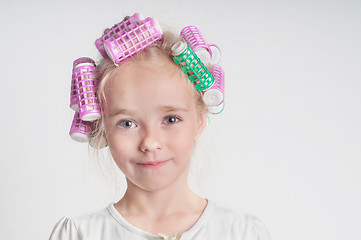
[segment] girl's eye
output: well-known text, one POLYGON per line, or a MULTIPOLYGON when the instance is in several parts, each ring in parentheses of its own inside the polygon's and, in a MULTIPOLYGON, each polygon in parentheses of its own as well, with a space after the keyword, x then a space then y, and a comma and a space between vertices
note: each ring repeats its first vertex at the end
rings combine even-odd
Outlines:
POLYGON ((122 121, 118 124, 120 127, 128 129, 136 127, 136 124, 134 122, 127 120, 123 120, 125 121, 122 121))
POLYGON ((173 124, 181 120, 179 118, 174 116, 170 116, 170 117, 165 118, 164 123, 169 124, 173 124))

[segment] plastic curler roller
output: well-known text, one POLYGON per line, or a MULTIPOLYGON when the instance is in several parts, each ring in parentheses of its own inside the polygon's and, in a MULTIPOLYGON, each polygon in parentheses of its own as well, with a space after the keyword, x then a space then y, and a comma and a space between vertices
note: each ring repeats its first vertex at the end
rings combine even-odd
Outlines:
POLYGON ((69 134, 73 140, 80 142, 88 142, 88 137, 91 130, 88 122, 82 121, 80 117, 79 112, 75 112, 73 120, 69 134))
POLYGON ((77 92, 76 85, 76 80, 74 74, 74 72, 72 72, 71 88, 70 99, 70 108, 75 111, 77 112, 79 111, 78 104, 77 92))
POLYGON ((208 106, 208 111, 213 114, 218 114, 222 112, 224 108, 224 103, 223 101, 220 105, 216 106, 208 106))
POLYGON ((217 106, 221 104, 223 102, 224 98, 224 71, 221 66, 217 65, 211 65, 210 67, 210 71, 212 75, 215 79, 215 82, 213 86, 204 92, 203 99, 206 104, 210 106, 217 106))
POLYGON ((221 52, 218 46, 214 44, 210 44, 209 47, 211 50, 212 56, 210 64, 218 64, 220 62, 221 58, 221 52))
POLYGON ((93 60, 89 58, 80 58, 75 60, 73 65, 73 69, 74 75, 76 82, 77 95, 78 103, 80 118, 84 121, 93 121, 100 118, 101 116, 99 102, 96 92, 96 88, 98 84, 96 77, 97 71, 95 64, 93 60))
POLYGON ((73 62, 72 79, 71 84, 70 103, 70 108, 75 111, 78 112, 79 110, 77 93, 77 89, 76 80, 74 74, 74 69, 78 64, 87 63, 91 63, 95 64, 95 62, 90 58, 79 58, 73 62))
POLYGON ((177 64, 181 66, 181 70, 185 73, 188 74, 188 78, 192 83, 195 82, 195 86, 198 91, 202 91, 207 89, 211 87, 214 83, 214 78, 207 68, 204 65, 197 56, 187 43, 183 42, 184 41, 179 41, 172 46, 172 53, 174 57, 173 59, 177 64))
POLYGON ((157 21, 151 18, 147 18, 142 20, 139 14, 134 16, 133 16, 126 20, 124 20, 112 28, 107 31, 103 40, 104 44, 104 48, 107 54, 112 61, 116 64, 130 56, 140 51, 154 42, 162 38, 162 31, 157 21))
POLYGON ((180 34, 185 40, 205 65, 214 64, 215 64, 219 63, 220 59, 220 51, 218 47, 216 45, 212 44, 208 44, 205 40, 203 36, 198 28, 194 26, 188 26, 182 29, 180 34))
POLYGON ((126 26, 131 26, 129 25, 135 26, 145 18, 141 15, 142 14, 136 13, 134 15, 123 21, 115 25, 111 28, 106 31, 102 36, 95 41, 95 43, 96 47, 101 54, 104 58, 109 58, 107 53, 105 49, 104 48, 104 41, 108 39, 113 35, 116 33, 117 35, 121 35, 125 34, 124 28, 125 30, 126 26))
POLYGON ((180 34, 205 65, 206 65, 210 64, 211 56, 211 51, 203 36, 197 27, 193 26, 188 26, 182 29, 180 34))

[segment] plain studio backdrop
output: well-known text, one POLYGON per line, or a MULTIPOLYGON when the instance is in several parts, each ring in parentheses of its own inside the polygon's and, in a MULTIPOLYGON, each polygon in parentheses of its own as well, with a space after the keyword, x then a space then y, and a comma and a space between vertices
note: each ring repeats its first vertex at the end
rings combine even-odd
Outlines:
POLYGON ((93 43, 106 28, 137 12, 156 18, 161 25, 178 32, 187 25, 195 25, 200 29, 208 42, 218 44, 222 52, 222 65, 226 73, 226 107, 222 114, 211 117, 204 138, 198 145, 194 161, 200 160, 213 171, 204 171, 210 179, 202 194, 226 206, 256 215, 265 223, 275 240, 320 240, 361 239, 361 126, 361 76, 361 0, 331 1, 303 0, 237 1, 122 1, 9 1, 1 0, 0 13, 1 36, 0 40, 1 56, 1 150, 0 173, 1 201, 0 239, 47 239, 55 223, 64 215, 74 216, 105 207, 119 198, 124 186, 121 179, 117 191, 113 184, 114 178, 107 168, 106 161, 96 159, 86 145, 73 141, 68 134, 73 116, 69 101, 72 61, 83 56, 98 59, 98 53, 93 43))

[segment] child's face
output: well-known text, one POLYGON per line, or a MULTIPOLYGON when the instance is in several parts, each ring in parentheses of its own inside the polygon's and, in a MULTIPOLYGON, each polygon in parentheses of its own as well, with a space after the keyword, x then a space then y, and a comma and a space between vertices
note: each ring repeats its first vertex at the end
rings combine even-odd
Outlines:
POLYGON ((119 65, 115 76, 109 83, 105 91, 106 103, 104 107, 104 122, 107 142, 115 162, 128 179, 128 183, 145 190, 150 191, 164 188, 177 180, 186 182, 189 163, 194 143, 200 136, 205 125, 205 116, 197 111, 192 85, 187 82, 180 73, 179 67, 171 63, 169 59, 161 56, 161 59, 144 64, 135 63, 119 65))

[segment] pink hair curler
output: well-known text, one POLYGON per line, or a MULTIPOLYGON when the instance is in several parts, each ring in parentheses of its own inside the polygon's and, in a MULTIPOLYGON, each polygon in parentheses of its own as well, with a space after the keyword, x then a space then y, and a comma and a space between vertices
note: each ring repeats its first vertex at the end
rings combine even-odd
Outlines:
POLYGON ((73 72, 75 68, 80 64, 86 63, 90 63, 94 65, 95 65, 95 61, 93 59, 85 57, 80 58, 76 59, 73 63, 73 72))
POLYGON ((221 66, 217 65, 211 65, 210 67, 210 71, 212 75, 215 79, 215 81, 212 87, 205 91, 203 98, 204 101, 207 105, 212 106, 217 106, 221 104, 223 102, 224 98, 224 71, 221 66))
POLYGON ((91 58, 87 58, 83 57, 85 58, 80 58, 74 61, 73 63, 72 78, 71 84, 70 103, 70 108, 75 111, 79 111, 78 99, 77 94, 77 88, 76 81, 74 73, 74 68, 78 65, 84 63, 90 63, 95 64, 95 63, 91 58))
POLYGON ((204 64, 205 65, 214 64, 218 64, 220 60, 220 50, 216 45, 212 44, 208 44, 205 40, 203 36, 198 28, 194 26, 188 26, 182 29, 180 34, 190 46, 204 64))
POLYGON ((76 81, 77 96, 79 108, 79 112, 80 116, 83 121, 93 121, 100 118, 101 116, 99 102, 96 92, 96 88, 98 84, 98 80, 96 78, 97 70, 95 64, 93 60, 89 58, 80 58, 75 60, 73 66, 73 70, 76 81))
POLYGON ((192 49, 197 55, 202 62, 206 65, 210 64, 211 58, 211 51, 208 45, 203 36, 197 27, 193 26, 188 26, 182 29, 180 34, 189 45, 192 49))
POLYGON ((81 120, 79 113, 80 112, 75 112, 73 120, 69 134, 73 140, 80 142, 88 142, 89 140, 88 136, 89 136, 91 130, 90 127, 87 122, 81 120))
POLYGON ((106 30, 104 34, 99 38, 95 41, 95 43, 96 47, 101 54, 104 58, 109 58, 108 54, 104 48, 104 41, 110 38, 113 34, 121 35, 125 34, 125 30, 124 29, 128 26, 133 25, 131 26, 136 26, 140 21, 144 19, 144 18, 141 14, 137 13, 134 14, 134 15, 123 21, 115 25, 111 28, 106 30))
POLYGON ((74 74, 74 72, 72 72, 71 88, 70 99, 70 108, 75 111, 77 112, 79 111, 78 102, 77 93, 76 84, 76 80, 74 74))
POLYGON ((124 20, 112 28, 107 31, 105 35, 103 35, 104 48, 107 54, 112 61, 116 64, 130 56, 140 51, 154 42, 162 38, 162 31, 157 21, 151 18, 147 18, 142 20, 139 14, 133 16, 126 20, 124 20))

